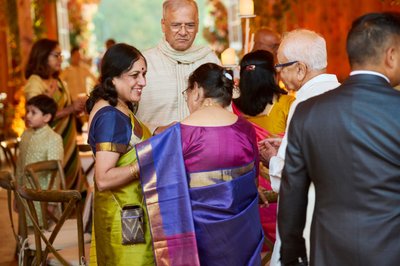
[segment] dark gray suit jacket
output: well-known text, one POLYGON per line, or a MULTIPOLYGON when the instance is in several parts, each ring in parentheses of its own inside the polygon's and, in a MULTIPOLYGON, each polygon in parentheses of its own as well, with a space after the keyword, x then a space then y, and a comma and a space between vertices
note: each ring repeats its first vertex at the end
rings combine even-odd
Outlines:
POLYGON ((299 104, 291 121, 288 138, 288 144, 281 186, 278 218, 280 235, 282 240, 281 257, 282 262, 288 262, 297 257, 305 257, 304 240, 302 236, 306 216, 307 192, 310 182, 314 182, 316 191, 315 209, 311 229, 311 248, 310 261, 311 265, 324 266, 331 265, 335 266, 400 265, 400 92, 393 89, 385 79, 376 75, 360 74, 350 77, 338 88, 299 104))

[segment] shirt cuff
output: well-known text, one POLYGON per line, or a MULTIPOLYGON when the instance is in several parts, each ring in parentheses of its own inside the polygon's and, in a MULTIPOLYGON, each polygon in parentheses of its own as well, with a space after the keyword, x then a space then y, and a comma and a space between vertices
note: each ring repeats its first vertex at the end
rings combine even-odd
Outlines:
POLYGON ((284 166, 284 160, 281 158, 277 156, 273 156, 270 160, 269 167, 269 173, 271 182, 271 186, 273 190, 273 191, 278 192, 280 187, 282 171, 284 166))

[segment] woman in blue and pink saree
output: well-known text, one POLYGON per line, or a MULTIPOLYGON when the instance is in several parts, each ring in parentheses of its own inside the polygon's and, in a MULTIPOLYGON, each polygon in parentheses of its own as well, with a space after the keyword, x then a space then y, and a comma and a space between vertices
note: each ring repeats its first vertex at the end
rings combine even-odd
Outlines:
POLYGON ((185 95, 191 115, 180 123, 176 124, 161 134, 137 145, 136 148, 144 197, 149 219, 156 265, 260 265, 263 234, 258 209, 258 194, 256 185, 258 172, 258 151, 254 129, 250 123, 226 110, 231 98, 233 86, 232 74, 216 64, 209 63, 201 66, 193 72, 189 79, 189 85, 185 95))

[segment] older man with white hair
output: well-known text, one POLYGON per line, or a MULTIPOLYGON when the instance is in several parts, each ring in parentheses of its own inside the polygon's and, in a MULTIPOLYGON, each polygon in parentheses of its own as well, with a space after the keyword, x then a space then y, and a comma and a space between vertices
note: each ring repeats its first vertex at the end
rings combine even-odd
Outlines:
MULTIPOLYGON (((335 75, 326 73, 327 61, 327 56, 326 43, 323 37, 312 31, 304 29, 298 29, 285 34, 278 50, 277 57, 279 62, 275 67, 286 86, 289 90, 297 91, 296 95, 296 99, 292 104, 289 112, 286 133, 289 126, 290 122, 297 105, 301 102, 318 95, 333 89, 340 85, 335 75)), ((266 140, 260 143, 260 158, 264 165, 268 166, 271 180, 271 184, 274 191, 279 192, 282 171, 284 166, 287 143, 287 134, 285 134, 277 152, 276 147, 276 140, 266 140)), ((307 242, 307 249, 309 252, 309 241, 310 223, 315 201, 315 192, 312 184, 309 190, 309 195, 307 215, 307 224, 303 234, 307 242)), ((281 245, 278 229, 277 228, 276 240, 270 265, 280 265, 280 257, 279 253, 281 245)))
POLYGON ((189 112, 182 92, 187 89, 187 80, 189 76, 196 68, 205 63, 220 63, 218 58, 215 54, 208 46, 194 45, 195 38, 197 34, 199 25, 199 20, 198 7, 196 1, 192 0, 165 0, 163 3, 163 17, 161 20, 161 24, 164 35, 162 39, 156 47, 147 50, 143 53, 147 61, 147 84, 145 88, 142 92, 142 96, 138 108, 137 115, 149 128, 155 134, 160 133, 173 123, 181 120, 187 116, 189 112))

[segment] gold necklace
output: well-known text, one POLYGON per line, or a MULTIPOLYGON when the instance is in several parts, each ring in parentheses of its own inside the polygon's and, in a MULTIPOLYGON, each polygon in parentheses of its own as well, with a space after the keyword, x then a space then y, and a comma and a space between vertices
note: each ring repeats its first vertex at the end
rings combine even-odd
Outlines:
POLYGON ((216 102, 215 102, 211 100, 212 101, 207 101, 206 103, 205 100, 201 106, 202 108, 207 107, 222 107, 221 105, 216 102))

